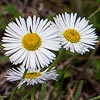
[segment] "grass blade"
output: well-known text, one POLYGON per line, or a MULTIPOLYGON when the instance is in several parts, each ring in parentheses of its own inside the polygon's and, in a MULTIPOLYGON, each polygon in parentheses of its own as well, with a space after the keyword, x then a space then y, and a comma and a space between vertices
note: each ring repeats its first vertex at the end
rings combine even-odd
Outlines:
POLYGON ((80 97, 83 86, 83 80, 81 80, 79 84, 78 88, 75 95, 74 100, 79 100, 79 96, 80 97))

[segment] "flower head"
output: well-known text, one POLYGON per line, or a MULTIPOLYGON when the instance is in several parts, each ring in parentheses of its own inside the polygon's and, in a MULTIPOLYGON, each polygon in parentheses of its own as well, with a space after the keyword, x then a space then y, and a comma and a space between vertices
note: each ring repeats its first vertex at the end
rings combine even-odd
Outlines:
POLYGON ((58 32, 57 28, 53 25, 52 26, 51 22, 46 19, 45 20, 41 19, 39 18, 41 17, 36 18, 35 14, 33 17, 33 18, 29 16, 26 20, 23 18, 22 17, 16 18, 16 23, 14 22, 10 22, 6 28, 6 33, 3 35, 5 35, 2 40, 3 44, 4 50, 6 50, 6 53, 4 53, 8 56, 10 56, 10 60, 12 63, 17 65, 18 63, 20 64, 21 62, 24 67, 25 65, 27 69, 29 67, 27 66, 33 67, 34 65, 34 69, 40 68, 41 67, 48 66, 48 63, 49 65, 51 61, 55 59, 55 54, 51 52, 54 51, 58 51, 60 47, 59 42, 58 32))
POLYGON ((90 22, 84 18, 79 17, 77 20, 77 16, 76 12, 74 15, 73 13, 69 14, 65 12, 65 14, 60 14, 58 15, 54 18, 56 25, 57 26, 60 33, 61 40, 61 44, 66 50, 70 49, 70 51, 74 53, 75 51, 82 54, 86 52, 87 51, 89 51, 89 48, 94 49, 94 47, 93 47, 97 41, 98 36, 96 36, 95 29, 91 27, 94 25, 89 25, 88 23, 90 22))
POLYGON ((24 83, 27 83, 27 85, 32 85, 40 83, 43 83, 48 80, 56 80, 56 79, 58 75, 55 69, 54 70, 54 66, 50 71, 48 71, 48 67, 46 70, 42 71, 39 70, 41 69, 35 70, 32 68, 28 68, 27 72, 26 73, 24 79, 23 77, 24 73, 26 69, 27 68, 25 68, 21 66, 20 68, 15 69, 13 68, 8 70, 7 72, 7 76, 6 76, 8 81, 12 82, 13 81, 21 80, 18 86, 19 89, 24 83))

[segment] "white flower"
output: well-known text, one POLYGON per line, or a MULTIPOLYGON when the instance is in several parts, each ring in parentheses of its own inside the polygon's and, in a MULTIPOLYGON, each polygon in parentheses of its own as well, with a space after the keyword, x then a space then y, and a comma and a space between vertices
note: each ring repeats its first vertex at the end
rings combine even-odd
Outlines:
POLYGON ((69 14, 65 12, 65 14, 60 14, 58 15, 54 18, 56 25, 57 26, 60 33, 61 40, 61 44, 63 47, 64 48, 67 50, 71 49, 69 50, 74 53, 75 51, 82 54, 86 52, 87 50, 89 53, 89 48, 94 49, 94 47, 93 47, 97 41, 98 36, 96 36, 95 30, 96 29, 91 27, 94 25, 89 25, 88 23, 90 22, 84 18, 79 17, 77 20, 77 13, 73 14, 74 13, 69 14))
POLYGON ((27 83, 27 85, 32 85, 40 83, 43 83, 48 80, 56 80, 56 79, 58 75, 54 67, 49 71, 48 70, 50 68, 45 69, 47 70, 42 71, 39 70, 41 69, 35 70, 32 68, 28 68, 27 72, 26 73, 24 79, 23 77, 24 73, 26 69, 27 68, 25 68, 21 66, 22 67, 20 67, 16 69, 13 68, 8 70, 7 72, 7 76, 6 76, 8 81, 12 82, 13 81, 21 80, 18 86, 19 89, 24 83, 27 83))
POLYGON ((16 23, 14 22, 10 22, 6 28, 6 29, 5 37, 3 37, 2 42, 4 42, 3 45, 2 45, 7 52, 5 54, 6 56, 10 56, 10 58, 9 58, 12 63, 16 65, 22 63, 23 66, 26 66, 26 68, 35 66, 34 67, 34 69, 40 68, 41 67, 48 66, 52 60, 54 60, 56 56, 55 55, 52 51, 59 51, 60 45, 59 37, 57 28, 53 25, 52 26, 51 22, 46 19, 45 20, 41 19, 39 18, 41 17, 36 18, 35 14, 33 17, 33 18, 29 16, 26 20, 23 18, 19 17, 19 19, 16 18, 16 23))

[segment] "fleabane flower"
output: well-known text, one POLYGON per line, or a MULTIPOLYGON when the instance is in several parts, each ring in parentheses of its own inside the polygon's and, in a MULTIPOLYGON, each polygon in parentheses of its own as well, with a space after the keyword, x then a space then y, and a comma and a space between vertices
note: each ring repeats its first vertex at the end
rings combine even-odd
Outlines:
POLYGON ((63 14, 56 15, 56 17, 54 17, 54 18, 56 25, 58 28, 60 35, 61 44, 63 47, 64 48, 67 50, 69 50, 74 53, 75 52, 83 54, 84 53, 87 51, 89 52, 89 48, 91 49, 95 49, 94 48, 93 46, 94 46, 97 41, 98 43, 97 39, 98 37, 95 32, 95 28, 92 28, 93 25, 89 25, 89 21, 84 18, 79 17, 78 19, 77 17, 77 13, 73 14, 74 13, 69 14, 65 12, 65 14, 61 13, 63 14))
POLYGON ((55 67, 53 67, 49 72, 48 69, 50 68, 48 68, 43 71, 40 70, 42 69, 35 70, 32 68, 28 68, 27 72, 26 73, 24 79, 23 76, 25 72, 26 68, 22 67, 20 67, 16 69, 13 68, 8 70, 7 72, 7 76, 6 76, 8 81, 13 82, 14 81, 21 80, 18 86, 19 89, 24 83, 27 83, 27 85, 32 85, 37 84, 41 83, 39 84, 46 82, 44 81, 52 80, 56 80, 56 79, 58 75, 55 69, 55 67))
POLYGON ((35 14, 33 17, 31 17, 29 16, 26 20, 23 18, 22 17, 16 18, 16 22, 10 22, 6 28, 5 31, 7 32, 3 35, 5 35, 2 40, 3 44, 2 45, 6 51, 5 55, 8 56, 10 56, 10 58, 9 58, 12 63, 16 65, 19 64, 21 64, 27 68, 29 67, 27 66, 33 67, 34 65, 34 69, 40 68, 41 67, 48 66, 53 59, 54 60, 56 56, 55 55, 52 51, 59 51, 60 45, 58 31, 56 27, 52 24, 51 23, 51 22, 46 19, 44 20, 39 17, 36 18, 35 14))

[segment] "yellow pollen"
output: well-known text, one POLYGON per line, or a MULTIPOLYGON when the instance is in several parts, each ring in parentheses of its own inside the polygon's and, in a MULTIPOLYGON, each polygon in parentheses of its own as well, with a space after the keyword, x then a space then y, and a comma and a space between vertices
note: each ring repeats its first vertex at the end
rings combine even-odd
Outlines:
POLYGON ((79 42, 80 38, 80 36, 79 32, 75 31, 77 30, 71 29, 69 29, 65 31, 64 34, 63 34, 66 39, 72 43, 76 43, 79 42))
POLYGON ((42 75, 41 74, 40 72, 33 72, 29 73, 30 72, 26 73, 25 78, 34 79, 42 75))
POLYGON ((30 51, 34 51, 38 49, 39 48, 41 44, 41 40, 40 36, 35 33, 29 33, 25 35, 22 40, 22 43, 24 47, 25 48, 30 51))

